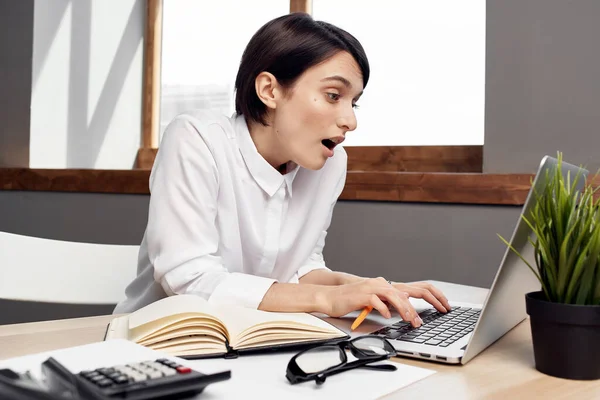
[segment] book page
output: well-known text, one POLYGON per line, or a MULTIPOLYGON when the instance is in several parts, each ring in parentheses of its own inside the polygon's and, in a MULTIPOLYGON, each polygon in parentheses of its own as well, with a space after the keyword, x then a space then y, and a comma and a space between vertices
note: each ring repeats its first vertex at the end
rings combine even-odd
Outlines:
POLYGON ((174 295, 159 300, 129 314, 129 329, 134 329, 149 322, 157 320, 177 314, 182 313, 195 313, 213 316, 214 308, 207 301, 200 297, 195 295, 174 295))
POLYGON ((224 343, 208 336, 192 336, 190 337, 182 337, 146 346, 154 350, 161 351, 176 356, 195 355, 224 354, 228 351, 224 343))
POLYGON ((215 309, 207 301, 200 297, 195 295, 174 295, 162 299, 146 306, 130 314, 128 319, 129 333, 129 339, 137 342, 141 342, 158 334, 162 334, 167 331, 173 331, 180 328, 194 324, 199 327, 212 328, 218 327, 217 330, 221 332, 226 339, 230 336, 224 323, 215 314, 215 309))
POLYGON ((326 339, 339 336, 337 333, 308 331, 295 329, 268 328, 266 329, 257 330, 243 336, 243 342, 238 342, 238 348, 249 343, 254 343, 265 340, 269 340, 273 337, 289 339, 298 338, 326 339))
POLYGON ((234 347, 244 340, 245 335, 262 330, 267 330, 270 328, 286 328, 298 332, 304 332, 298 337, 308 336, 319 338, 321 333, 327 333, 335 337, 345 336, 345 333, 328 323, 308 313, 277 313, 232 306, 214 306, 218 309, 218 313, 229 330, 231 347, 234 347))
POLYGON ((211 337, 223 344, 225 342, 225 338, 214 330, 195 326, 197 327, 192 327, 180 328, 165 332, 159 335, 154 335, 145 339, 137 341, 138 344, 146 346, 171 340, 182 337, 211 337))
POLYGON ((206 334, 218 337, 223 343, 227 338, 227 333, 224 329, 223 325, 214 321, 214 320, 202 317, 202 318, 193 317, 189 318, 185 318, 186 315, 196 315, 194 314, 181 314, 182 318, 178 319, 174 322, 143 337, 137 339, 138 343, 142 344, 151 340, 160 340, 166 334, 172 335, 175 334, 180 336, 197 334, 196 335, 206 334))
POLYGON ((335 337, 316 338, 312 337, 307 337, 296 336, 292 337, 284 337, 278 338, 266 337, 259 340, 245 341, 240 345, 236 347, 236 350, 257 349, 263 347, 270 347, 277 346, 285 344, 300 344, 306 342, 314 342, 318 340, 323 340, 334 339, 335 337))
POLYGON ((109 324, 108 328, 106 333, 105 340, 116 339, 122 339, 129 340, 128 318, 127 314, 123 316, 115 317, 109 324))

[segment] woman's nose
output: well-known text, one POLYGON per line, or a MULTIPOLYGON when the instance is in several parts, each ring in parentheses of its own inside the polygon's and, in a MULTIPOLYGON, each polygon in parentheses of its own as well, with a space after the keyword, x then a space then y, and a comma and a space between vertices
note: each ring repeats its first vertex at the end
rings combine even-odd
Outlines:
POLYGON ((344 130, 345 131, 351 131, 355 130, 357 126, 357 122, 354 110, 352 110, 350 114, 338 118, 337 123, 338 127, 344 130))

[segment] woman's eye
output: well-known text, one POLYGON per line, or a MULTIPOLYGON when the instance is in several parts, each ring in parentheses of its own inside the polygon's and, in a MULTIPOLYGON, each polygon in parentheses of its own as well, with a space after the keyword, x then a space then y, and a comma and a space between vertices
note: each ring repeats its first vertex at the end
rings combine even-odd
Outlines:
POLYGON ((331 100, 336 101, 339 99, 340 95, 336 93, 327 93, 328 96, 331 100))

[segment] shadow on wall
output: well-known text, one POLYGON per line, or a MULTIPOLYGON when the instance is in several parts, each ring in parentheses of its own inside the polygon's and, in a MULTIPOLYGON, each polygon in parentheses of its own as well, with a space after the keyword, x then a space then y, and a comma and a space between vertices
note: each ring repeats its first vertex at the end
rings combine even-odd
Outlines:
POLYGON ((70 7, 71 14, 70 23, 70 42, 68 52, 68 94, 67 141, 66 164, 67 168, 94 168, 115 112, 119 98, 139 47, 143 41, 143 31, 140 27, 140 15, 144 15, 145 0, 134 0, 126 25, 123 30, 118 47, 114 53, 108 73, 101 84, 101 92, 95 102, 90 102, 90 72, 93 68, 92 51, 92 28, 94 35, 102 35, 104 30, 114 29, 108 24, 98 24, 94 19, 92 14, 98 8, 93 6, 92 0, 37 0, 35 6, 34 59, 32 77, 32 85, 34 92, 58 33, 70 7))

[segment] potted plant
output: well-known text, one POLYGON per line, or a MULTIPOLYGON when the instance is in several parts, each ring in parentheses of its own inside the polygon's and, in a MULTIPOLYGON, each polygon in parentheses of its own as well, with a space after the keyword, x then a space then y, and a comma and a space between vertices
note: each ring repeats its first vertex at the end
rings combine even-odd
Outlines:
POLYGON ((526 294, 526 310, 530 317, 533 346, 536 369, 546 374, 567 379, 600 379, 600 199, 594 200, 598 188, 594 189, 590 183, 584 183, 583 190, 578 190, 578 181, 586 178, 581 176, 564 176, 561 170, 562 156, 559 152, 557 169, 546 173, 547 184, 541 192, 534 192, 537 202, 530 214, 521 216, 533 231, 528 243, 533 246, 535 257, 535 268, 499 234, 501 239, 529 267, 541 283, 541 291, 526 294))

